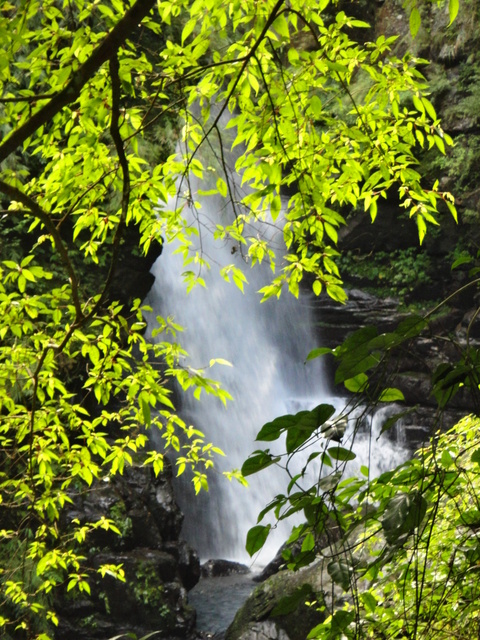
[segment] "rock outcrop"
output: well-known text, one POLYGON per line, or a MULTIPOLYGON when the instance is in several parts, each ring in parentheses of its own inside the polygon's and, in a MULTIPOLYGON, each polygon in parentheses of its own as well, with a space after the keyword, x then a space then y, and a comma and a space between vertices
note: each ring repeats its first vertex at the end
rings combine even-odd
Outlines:
POLYGON ((324 620, 325 615, 321 609, 324 599, 323 590, 326 577, 320 562, 295 572, 281 571, 257 586, 241 608, 226 633, 225 640, 305 640, 310 630, 324 620))
MULTIPOLYGON (((192 638, 195 633, 195 612, 187 600, 187 591, 196 584, 200 576, 200 565, 196 552, 180 539, 183 516, 174 498, 171 467, 166 459, 164 472, 156 477, 151 468, 142 467, 140 459, 137 464, 125 468, 124 473, 115 475, 106 482, 94 482, 90 489, 74 497, 74 503, 62 515, 64 524, 76 518, 82 523, 96 521, 103 516, 112 520, 122 535, 99 528, 89 536, 83 548, 86 570, 90 569, 90 594, 72 596, 72 592, 65 591, 56 603, 59 625, 55 636, 56 640, 106 640, 121 634, 134 633, 139 637, 158 630, 165 639, 192 638), (102 578, 95 570, 104 564, 121 565, 125 573, 125 583, 109 575, 102 578)), ((119 264, 112 282, 109 298, 128 305, 136 298, 145 296, 154 281, 149 269, 162 250, 159 242, 145 258, 135 253, 139 235, 134 228, 129 228, 124 238, 119 264)), ((82 384, 74 381, 78 393, 82 393, 82 384)), ((110 437, 115 437, 116 427, 112 425, 110 437)))
POLYGON ((56 640, 95 640, 105 640, 121 633, 136 633, 138 637, 157 630, 166 638, 188 638, 194 634, 195 612, 187 601, 187 590, 193 587, 200 577, 200 566, 196 553, 185 543, 179 539, 183 517, 174 499, 171 483, 171 473, 168 466, 162 475, 155 477, 151 469, 137 466, 126 468, 123 475, 112 478, 110 482, 94 484, 90 492, 80 495, 64 515, 66 520, 77 518, 82 522, 94 521, 103 515, 113 520, 122 535, 100 529, 89 540, 86 565, 95 570, 102 564, 122 565, 125 572, 125 583, 109 576, 102 578, 97 574, 91 581, 91 595, 72 598, 66 592, 58 605, 60 623, 56 636, 56 640))

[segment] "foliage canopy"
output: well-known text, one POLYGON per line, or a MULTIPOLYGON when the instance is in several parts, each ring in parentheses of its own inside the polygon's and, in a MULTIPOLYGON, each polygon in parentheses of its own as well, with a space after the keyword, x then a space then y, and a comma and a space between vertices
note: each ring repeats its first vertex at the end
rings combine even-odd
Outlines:
MULTIPOLYGON (((399 60, 389 53, 393 38, 359 43, 352 37, 368 25, 350 18, 327 0, 294 1, 137 0, 127 4, 118 0, 31 0, 4 4, 0 17, 0 190, 3 206, 2 228, 21 237, 12 255, 2 247, 0 298, 0 425, 2 546, 0 626, 8 636, 47 639, 58 620, 50 596, 57 587, 89 592, 88 574, 81 547, 91 530, 115 527, 106 517, 86 525, 76 521, 60 525, 61 512, 79 491, 133 463, 150 464, 160 473, 163 453, 146 450, 148 429, 160 429, 166 448, 179 451, 179 469, 192 466, 196 491, 207 486, 206 473, 215 450, 195 427, 185 424, 175 411, 167 382, 174 378, 184 390, 212 393, 225 403, 229 396, 204 371, 189 366, 175 336, 179 329, 171 318, 158 318, 157 344, 145 341, 141 301, 120 305, 110 293, 126 233, 137 228, 140 252, 147 253, 156 242, 178 241, 184 255, 187 286, 200 283, 206 256, 190 253, 190 237, 205 228, 190 177, 205 179, 207 193, 216 193, 234 203, 234 218, 211 230, 218 239, 232 238, 246 263, 270 262, 273 280, 263 291, 264 297, 280 294, 283 287, 298 295, 300 281, 308 273, 315 295, 324 291, 337 301, 345 300, 335 247, 346 207, 362 207, 375 220, 378 200, 395 189, 401 205, 416 222, 421 242, 428 223, 436 224, 437 203, 444 202, 455 216, 452 196, 438 191, 438 184, 424 186, 416 167, 416 151, 436 146, 442 153, 451 140, 442 130, 418 67, 424 62, 409 55, 399 60), (182 120, 181 155, 154 148, 158 127, 182 120), (285 247, 278 250, 263 237, 248 233, 252 219, 277 225, 285 247), (215 139, 221 144, 216 168, 202 163, 198 151, 215 139), (235 193, 231 172, 241 173, 246 195, 235 193), (222 150, 228 145, 241 149, 233 167, 222 150), (196 224, 186 221, 187 208, 193 212, 196 224), (227 129, 232 129, 233 142, 227 143, 227 129)), ((241 287, 246 277, 234 263, 223 274, 241 287)), ((99 571, 123 577, 121 567, 102 566, 99 571)), ((452 18, 458 4, 450 1, 452 18)))

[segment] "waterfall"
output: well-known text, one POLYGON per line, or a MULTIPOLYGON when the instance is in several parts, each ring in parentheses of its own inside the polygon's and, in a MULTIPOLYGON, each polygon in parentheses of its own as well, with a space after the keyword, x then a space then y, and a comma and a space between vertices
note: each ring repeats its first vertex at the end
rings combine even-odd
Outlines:
MULTIPOLYGON (((327 402, 329 396, 319 360, 304 365, 308 352, 316 346, 308 307, 286 292, 278 299, 270 299, 261 304, 258 290, 268 282, 271 272, 267 265, 246 270, 236 245, 231 242, 215 243, 210 233, 202 235, 202 248, 215 262, 210 270, 202 274, 207 287, 196 287, 188 294, 180 275, 183 270, 181 256, 174 254, 172 245, 167 245, 152 270, 156 281, 147 301, 153 308, 155 314, 172 314, 177 322, 186 328, 179 338, 194 367, 203 367, 213 358, 223 358, 234 366, 214 366, 210 377, 218 378, 235 399, 224 407, 219 400, 205 395, 198 402, 188 393, 182 397, 182 417, 206 433, 207 438, 227 454, 226 460, 216 459, 217 470, 238 468, 255 447, 254 438, 263 424, 279 415, 290 413, 304 399, 309 404, 313 398, 327 402), (248 280, 243 293, 232 283, 227 283, 219 275, 220 268, 234 261, 243 268, 248 280)), ((193 497, 193 491, 182 483, 177 492, 179 504, 185 514, 184 537, 197 548, 202 558, 221 557, 246 561, 245 539, 248 529, 255 524, 257 514, 273 496, 285 490, 284 475, 273 470, 270 474, 261 474, 251 480, 248 490, 234 482, 229 482, 218 473, 211 474, 209 492, 193 497)), ((213 220, 224 205, 224 201, 209 198, 203 200, 201 216, 213 220)), ((289 534, 285 529, 275 531, 268 554, 272 555, 289 534)))
MULTIPOLYGON (((225 358, 233 367, 215 366, 212 373, 235 398, 224 407, 218 399, 204 395, 199 402, 187 393, 182 397, 182 416, 207 434, 207 438, 226 452, 226 460, 216 459, 217 472, 211 474, 209 492, 195 496, 185 481, 177 484, 178 501, 185 516, 183 535, 198 551, 202 559, 217 557, 246 561, 245 540, 248 529, 256 523, 257 514, 276 494, 286 492, 285 473, 272 467, 251 478, 249 489, 227 480, 218 472, 224 469, 238 468, 253 450, 266 443, 254 444, 255 437, 262 425, 280 415, 299 411, 323 402, 333 404, 340 412, 345 402, 330 395, 319 359, 304 365, 307 353, 317 345, 312 328, 309 306, 286 292, 278 299, 270 299, 261 304, 258 290, 268 281, 269 273, 262 267, 246 271, 249 282, 243 294, 234 284, 225 282, 218 274, 219 267, 232 263, 232 242, 213 248, 213 238, 207 235, 202 238, 205 250, 215 257, 216 264, 204 275, 206 287, 196 287, 189 294, 180 276, 182 269, 181 257, 173 253, 173 247, 168 245, 154 266, 155 283, 148 300, 155 313, 173 314, 175 321, 186 327, 180 342, 189 354, 193 366, 202 367, 213 358, 225 358)), ((378 440, 383 413, 378 413, 357 433, 353 449, 358 455, 352 470, 357 471, 362 463, 370 466, 375 474, 392 467, 401 454, 397 446, 386 438, 378 440)), ((289 535, 289 528, 285 524, 275 530, 259 563, 265 564, 289 535)), ((220 202, 210 199, 203 203, 205 217, 213 217, 220 202)), ((350 446, 356 418, 352 415, 343 445, 350 446)), ((233 257, 242 260, 237 251, 233 257)))
MULTIPOLYGON (((178 339, 190 356, 189 363, 195 368, 203 368, 213 357, 230 361, 232 367, 215 365, 209 377, 219 380, 235 399, 224 407, 219 400, 204 394, 199 402, 190 393, 182 394, 181 414, 184 420, 204 432, 207 438, 226 453, 226 459, 216 459, 216 469, 209 477, 209 491, 196 495, 182 476, 176 486, 177 499, 185 517, 183 537, 198 550, 201 559, 222 558, 249 562, 245 549, 246 532, 255 524, 258 513, 275 495, 285 492, 287 483, 285 472, 273 466, 250 478, 248 489, 225 479, 220 471, 240 467, 251 452, 266 443, 255 443, 255 436, 265 423, 281 415, 293 413, 324 403, 333 404, 340 414, 345 401, 330 394, 320 358, 305 364, 305 359, 310 350, 318 346, 313 329, 313 320, 308 300, 297 300, 288 292, 260 303, 259 289, 269 282, 272 275, 268 265, 256 266, 250 270, 234 241, 215 241, 207 226, 214 228, 218 219, 231 222, 234 214, 223 198, 211 196, 207 198, 189 192, 186 202, 198 201, 201 206, 200 212, 194 209, 185 212, 191 226, 203 229, 197 247, 192 246, 192 253, 198 249, 211 261, 212 268, 201 271, 207 287, 196 286, 188 295, 181 274, 184 270, 181 256, 175 253, 175 243, 166 243, 162 254, 152 269, 156 282, 146 302, 153 307, 153 315, 172 315, 175 322, 186 328, 178 339), (232 283, 227 283, 219 274, 220 269, 233 262, 243 269, 248 281, 243 293, 232 283)), ((378 449, 382 441, 365 434, 357 434, 354 450, 359 452, 359 465, 372 463, 374 474, 382 470, 386 454, 372 455, 372 445, 378 449)), ((269 561, 289 535, 291 525, 280 523, 269 537, 266 547, 256 561, 260 566, 269 561)), ((283 234, 272 225, 267 225, 271 242, 279 244, 283 234)), ((282 451, 282 443, 268 443, 273 454, 282 451)), ((355 429, 353 416, 345 437, 347 441, 355 429)), ((370 419, 367 429, 380 431, 370 419)), ((262 229, 252 228, 251 233, 264 233, 265 223, 262 229)), ((240 190, 238 177, 234 187, 235 193, 240 190)), ((393 448, 387 457, 398 457, 393 448)))

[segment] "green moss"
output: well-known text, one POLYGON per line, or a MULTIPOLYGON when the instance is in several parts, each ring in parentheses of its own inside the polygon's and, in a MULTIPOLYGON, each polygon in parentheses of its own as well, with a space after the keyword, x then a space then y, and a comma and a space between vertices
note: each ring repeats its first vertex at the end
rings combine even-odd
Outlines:
POLYGON ((384 295, 397 297, 402 301, 405 296, 410 293, 419 285, 426 285, 432 282, 429 272, 431 265, 429 256, 414 246, 404 250, 398 250, 391 252, 379 252, 366 254, 359 254, 349 251, 340 257, 339 262, 340 271, 347 279, 367 281, 364 286, 384 295))
POLYGON ((118 500, 109 510, 109 517, 114 520, 116 525, 120 531, 122 538, 128 538, 132 533, 132 522, 131 518, 127 514, 127 509, 124 500, 118 500))
POLYGON ((136 580, 133 586, 133 592, 136 600, 141 604, 148 607, 159 608, 165 606, 164 598, 165 594, 165 588, 153 565, 147 562, 143 562, 139 564, 136 575, 136 580))

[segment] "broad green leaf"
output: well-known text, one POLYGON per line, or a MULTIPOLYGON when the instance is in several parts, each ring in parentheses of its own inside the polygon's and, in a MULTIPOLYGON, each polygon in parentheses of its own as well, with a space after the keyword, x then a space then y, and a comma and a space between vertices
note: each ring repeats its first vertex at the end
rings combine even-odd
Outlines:
POLYGON ((415 337, 419 335, 424 329, 428 327, 428 323, 426 319, 421 316, 415 315, 411 315, 403 320, 399 325, 395 331, 396 334, 401 336, 405 339, 415 337))
POLYGON ((364 348, 358 349, 350 354, 346 354, 342 360, 335 374, 335 383, 337 384, 370 370, 379 364, 381 357, 380 355, 371 354, 366 346, 364 348))
POLYGON ((250 556, 252 556, 263 547, 271 529, 271 525, 256 525, 248 531, 246 543, 246 549, 250 556))
POLYGON ((363 604, 368 612, 373 613, 377 606, 378 602, 376 598, 368 590, 360 594, 360 599, 363 604))
POLYGON ((308 361, 316 358, 326 354, 332 354, 333 350, 329 348, 323 347, 319 347, 321 348, 312 349, 314 350, 310 351, 306 359, 308 361))
POLYGON ((384 402, 390 402, 405 401, 404 395, 399 389, 393 388, 386 388, 381 392, 379 397, 379 401, 384 402))
POLYGON ((345 559, 340 558, 340 559, 331 561, 327 566, 327 570, 330 576, 335 583, 342 587, 345 592, 349 589, 351 579, 353 574, 353 570, 349 564, 345 559))
POLYGON ((327 420, 332 416, 335 410, 333 406, 324 404, 317 407, 309 412, 301 412, 296 415, 296 421, 287 429, 286 442, 286 447, 287 453, 292 453, 298 448, 327 420))
POLYGON ((281 416, 270 422, 265 424, 261 429, 256 438, 257 441, 272 441, 278 439, 283 432, 290 431, 294 434, 298 432, 298 436, 291 435, 292 440, 300 439, 303 442, 319 427, 332 416, 335 410, 331 405, 322 404, 309 411, 302 411, 295 414, 288 414, 281 416))
POLYGON ((333 447, 329 447, 327 450, 328 455, 332 458, 339 461, 348 461, 352 460, 356 458, 356 454, 350 450, 339 446, 335 446, 333 447))
POLYGON ((272 455, 267 451, 258 451, 250 456, 243 464, 241 470, 243 476, 251 475, 260 471, 278 462, 281 458, 277 456, 272 455))
POLYGON ((351 391, 353 393, 360 393, 366 390, 368 386, 368 377, 363 373, 361 373, 356 376, 352 378, 345 380, 344 384, 347 390, 351 391))
POLYGON ((402 544, 407 536, 413 532, 415 528, 420 525, 427 511, 427 503, 424 497, 417 491, 411 491, 409 494, 401 492, 396 494, 389 502, 386 508, 381 521, 386 540, 390 545, 402 544))
POLYGON ((451 268, 453 270, 462 265, 465 264, 471 263, 473 260, 472 256, 466 255, 464 255, 459 257, 452 263, 451 268))

